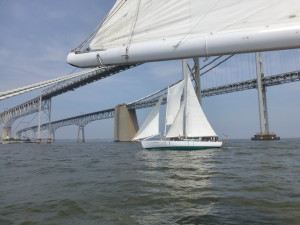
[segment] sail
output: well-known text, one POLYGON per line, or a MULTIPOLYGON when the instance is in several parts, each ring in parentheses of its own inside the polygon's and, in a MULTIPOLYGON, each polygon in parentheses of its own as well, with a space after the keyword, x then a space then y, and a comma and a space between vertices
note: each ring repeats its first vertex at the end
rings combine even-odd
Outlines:
POLYGON ((172 125, 170 126, 169 130, 166 135, 166 138, 169 138, 182 136, 185 134, 183 134, 184 116, 184 104, 182 104, 174 120, 172 125))
POLYGON ((170 0, 166 1, 156 0, 132 0, 128 1, 122 0, 118 0, 90 45, 90 49, 94 50, 104 49, 114 47, 126 46, 132 43, 147 42, 155 40, 168 39, 182 39, 199 36, 207 36, 242 31, 253 30, 260 32, 273 28, 279 29, 283 27, 299 26, 300 18, 300 4, 298 0, 287 0, 283 1, 273 0, 221 0, 170 0))
POLYGON ((285 49, 300 47, 299 37, 300 31, 300 0, 194 0, 170 0, 166 1, 158 0, 117 0, 114 6, 98 30, 89 46, 89 52, 78 52, 74 51, 68 54, 67 63, 80 67, 87 67, 127 63, 136 63, 206 56, 285 49))
POLYGON ((162 97, 161 97, 146 119, 139 130, 135 136, 132 140, 137 140, 153 136, 159 134, 159 112, 162 100, 162 97))
POLYGON ((186 130, 185 128, 186 133, 185 135, 189 137, 194 137, 213 136, 217 136, 207 119, 202 109, 195 92, 191 80, 189 76, 187 76, 187 93, 185 117, 186 130))
POLYGON ((292 48, 300 48, 300 0, 194 0, 170 0, 166 1, 158 0, 117 0, 114 6, 95 35, 89 46, 90 52, 82 54, 70 53, 68 57, 68 63, 82 67, 103 64, 114 64, 165 60, 205 56, 229 54, 292 48))
POLYGON ((177 84, 173 86, 168 89, 167 101, 166 114, 166 125, 168 125, 172 124, 180 108, 181 96, 183 91, 184 81, 182 81, 177 84))

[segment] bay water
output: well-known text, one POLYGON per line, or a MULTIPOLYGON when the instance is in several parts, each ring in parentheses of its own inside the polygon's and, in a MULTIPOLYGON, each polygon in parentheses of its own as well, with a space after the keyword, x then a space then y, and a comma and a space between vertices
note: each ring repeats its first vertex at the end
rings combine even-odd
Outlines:
POLYGON ((141 143, 115 143, 111 141, 92 141, 84 143, 60 142, 49 144, 12 144, 0 145, 0 225, 7 225, 56 225, 81 224, 88 225, 105 224, 109 225, 122 224, 274 224, 284 225, 289 224, 300 224, 300 139, 285 139, 278 141, 227 140, 223 148, 197 151, 151 151, 142 149, 141 143))

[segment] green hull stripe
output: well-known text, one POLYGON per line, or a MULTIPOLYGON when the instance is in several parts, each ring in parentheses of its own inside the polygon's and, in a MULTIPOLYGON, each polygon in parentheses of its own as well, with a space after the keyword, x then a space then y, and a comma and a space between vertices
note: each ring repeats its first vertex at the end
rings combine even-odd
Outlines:
POLYGON ((148 148, 145 149, 149 150, 180 150, 184 151, 193 150, 202 150, 215 148, 219 148, 221 147, 217 147, 213 146, 215 147, 211 146, 213 147, 205 146, 202 147, 198 146, 178 146, 174 147, 162 147, 148 148))

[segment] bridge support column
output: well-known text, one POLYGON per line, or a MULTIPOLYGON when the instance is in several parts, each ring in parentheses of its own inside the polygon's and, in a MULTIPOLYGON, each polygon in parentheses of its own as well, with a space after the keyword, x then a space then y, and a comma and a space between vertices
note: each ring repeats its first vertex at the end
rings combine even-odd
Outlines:
POLYGON ((267 104, 266 87, 262 82, 262 80, 264 76, 264 72, 262 55, 259 51, 259 53, 256 53, 256 58, 257 78, 257 84, 258 96, 259 106, 260 126, 260 133, 255 135, 250 139, 253 140, 278 140, 281 139, 275 135, 277 134, 270 134, 269 129, 268 113, 267 108, 267 104))
POLYGON ((55 131, 53 130, 51 130, 50 138, 52 138, 52 143, 56 142, 55 141, 55 131))
POLYGON ((11 127, 3 127, 2 133, 2 137, 3 141, 4 139, 8 139, 11 138, 12 132, 11 127))
POLYGON ((138 124, 136 112, 134 109, 127 109, 127 104, 122 104, 124 105, 119 105, 115 107, 114 116, 114 141, 119 142, 126 142, 131 141, 139 129, 138 124))
POLYGON ((77 142, 85 142, 84 127, 85 126, 79 126, 78 129, 78 135, 77 142), (81 138, 80 136, 81 133, 81 138))

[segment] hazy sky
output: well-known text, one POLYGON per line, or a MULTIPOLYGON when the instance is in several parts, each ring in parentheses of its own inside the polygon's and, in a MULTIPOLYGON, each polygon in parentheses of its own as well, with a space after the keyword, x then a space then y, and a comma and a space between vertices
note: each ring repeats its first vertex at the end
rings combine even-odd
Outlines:
MULTIPOLYGON (((66 63, 66 58, 69 51, 81 43, 96 28, 115 2, 114 0, 82 0, 63 1, 53 0, 49 1, 33 0, 28 1, 22 0, 0 0, 0 92, 46 80, 66 75, 75 69, 66 63)), ((102 80, 56 97, 52 101, 53 106, 52 117, 53 121, 77 115, 111 108, 121 103, 127 103, 133 101, 165 87, 181 78, 181 61, 171 61, 169 62, 149 63, 102 80)), ((206 98, 203 99, 203 109, 216 132, 222 139, 222 134, 228 134, 230 138, 249 138, 259 131, 259 124, 257 94, 255 89, 246 91, 206 98)), ((300 137, 300 82, 293 83, 267 88, 270 130, 282 137, 300 137)), ((95 121, 85 127, 86 139, 99 138, 113 138, 113 119, 95 121)), ((38 90, 27 94, 0 101, 0 111, 17 105, 38 96, 42 90, 38 90)), ((56 133, 56 138, 77 138, 77 127, 71 126, 58 129, 56 133)), ((37 115, 32 115, 14 122, 13 128, 14 132, 31 122, 29 126, 36 125, 37 115)), ((288 51, 285 56, 277 59, 292 59, 292 67, 299 67, 299 52, 293 53, 288 51)), ((149 109, 138 110, 138 116, 141 123, 149 109)), ((243 66, 247 58, 236 57, 235 61, 241 60, 241 70, 251 66, 243 66)), ((237 68, 233 61, 222 67, 233 67, 237 68)), ((280 63, 275 60, 274 64, 269 63, 270 70, 280 63)), ((234 70, 227 68, 227 73, 234 70)), ((280 62, 285 65, 289 61, 280 62)))

